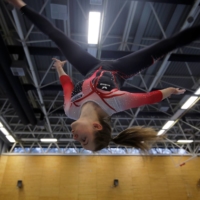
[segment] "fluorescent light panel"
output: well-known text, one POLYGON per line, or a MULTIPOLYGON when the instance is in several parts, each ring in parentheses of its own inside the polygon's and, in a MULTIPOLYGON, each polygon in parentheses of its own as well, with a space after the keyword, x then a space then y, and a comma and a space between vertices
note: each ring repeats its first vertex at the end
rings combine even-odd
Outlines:
POLYGON ((194 96, 191 96, 183 105, 181 108, 182 109, 187 109, 195 102, 198 97, 194 96))
POLYGON ((21 140, 25 142, 38 142, 40 140, 36 138, 22 138, 21 140))
POLYGON ((174 123, 175 122, 171 120, 169 121, 164 125, 162 129, 169 129, 174 123))
POLYGON ((160 130, 157 134, 158 136, 164 134, 164 132, 167 130, 160 130))
POLYGON ((44 138, 39 140, 42 142, 57 142, 57 139, 55 138, 44 138))
POLYGON ((178 140, 177 143, 183 143, 181 144, 191 143, 194 141, 192 140, 178 140))
POLYGON ((1 132, 5 135, 8 136, 6 135, 10 135, 8 131, 3 127, 4 128, 0 128, 1 132))
POLYGON ((200 86, 199 88, 195 93, 196 95, 200 95, 200 86))
POLYGON ((0 130, 6 137, 9 141, 9 142, 13 143, 16 142, 12 135, 10 135, 10 133, 6 130, 8 129, 4 128, 4 126, 0 121, 0 130))
POLYGON ((10 142, 12 143, 16 142, 14 138, 10 135, 6 135, 6 137, 9 141, 10 142))
POLYGON ((182 115, 185 111, 186 110, 181 109, 177 110, 177 112, 170 118, 173 120, 175 120, 179 118, 181 114, 182 115))
POLYGON ((89 12, 89 20, 88 35, 88 43, 91 44, 97 44, 98 42, 99 35, 100 21, 100 12, 89 12))

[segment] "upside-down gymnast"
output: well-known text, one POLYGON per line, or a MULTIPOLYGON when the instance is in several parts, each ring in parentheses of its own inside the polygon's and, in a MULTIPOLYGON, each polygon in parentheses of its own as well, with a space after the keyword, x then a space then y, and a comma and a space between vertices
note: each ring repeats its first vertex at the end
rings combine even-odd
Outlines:
POLYGON ((10 0, 9 2, 17 8, 34 24, 56 44, 70 63, 84 76, 84 80, 81 81, 74 86, 69 76, 64 72, 63 67, 66 61, 61 61, 55 58, 54 66, 57 71, 63 88, 64 96, 64 110, 67 116, 75 120, 71 125, 74 139, 80 142, 83 148, 93 151, 98 151, 108 146, 111 141, 117 144, 133 147, 145 151, 151 148, 149 144, 160 139, 155 130, 151 128, 137 127, 130 127, 118 134, 116 137, 112 138, 111 134, 112 130, 110 123, 111 115, 118 112, 148 104, 153 104, 159 102, 173 94, 183 94, 186 90, 172 87, 143 94, 139 93, 132 93, 120 90, 125 80, 151 65, 160 58, 175 49, 183 46, 197 39, 200 35, 200 26, 192 27, 185 30, 169 38, 160 41, 143 49, 116 60, 110 61, 101 61, 91 55, 85 51, 78 45, 70 39, 43 16, 37 13, 30 8, 22 0, 10 0))

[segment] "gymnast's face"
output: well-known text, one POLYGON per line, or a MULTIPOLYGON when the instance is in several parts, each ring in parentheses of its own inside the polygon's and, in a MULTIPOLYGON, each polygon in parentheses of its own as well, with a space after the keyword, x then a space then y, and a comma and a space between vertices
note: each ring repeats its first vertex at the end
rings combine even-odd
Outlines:
POLYGON ((74 122, 71 124, 73 136, 73 139, 81 143, 82 147, 88 150, 94 151, 95 150, 94 137, 94 136, 97 131, 102 129, 102 127, 100 123, 95 121, 93 122, 87 120, 79 119, 78 120, 74 122))

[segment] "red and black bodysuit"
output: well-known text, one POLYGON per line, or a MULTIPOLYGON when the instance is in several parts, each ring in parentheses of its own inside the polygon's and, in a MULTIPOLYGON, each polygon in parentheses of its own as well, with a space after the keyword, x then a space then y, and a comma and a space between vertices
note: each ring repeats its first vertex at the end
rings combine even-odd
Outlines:
POLYGON ((81 107, 86 101, 94 101, 106 111, 110 115, 117 112, 147 104, 155 103, 162 100, 162 94, 160 91, 156 91, 145 94, 139 94, 120 91, 120 89, 125 79, 130 77, 153 64, 157 60, 171 51, 188 44, 200 37, 200 25, 189 28, 182 31, 166 39, 160 40, 160 41, 138 51, 132 52, 128 55, 112 61, 102 61, 94 57, 69 38, 61 31, 54 26, 48 19, 34 11, 26 5, 20 9, 21 11, 26 17, 55 43, 69 62, 86 78, 74 87, 69 76, 61 76, 60 80, 62 84, 65 96, 65 112, 70 118, 77 119, 80 113, 81 107))
POLYGON ((97 104, 109 115, 132 108, 141 106, 147 104, 152 104, 158 102, 162 100, 162 92, 158 90, 159 91, 155 91, 148 93, 132 93, 124 91, 119 90, 118 84, 121 84, 117 82, 119 73, 115 71, 110 71, 102 70, 102 67, 98 68, 90 77, 79 83, 74 87, 72 82, 69 76, 64 75, 60 77, 60 81, 62 85, 64 93, 64 108, 66 115, 70 118, 74 119, 78 119, 80 115, 82 105, 89 101, 95 102, 97 104))

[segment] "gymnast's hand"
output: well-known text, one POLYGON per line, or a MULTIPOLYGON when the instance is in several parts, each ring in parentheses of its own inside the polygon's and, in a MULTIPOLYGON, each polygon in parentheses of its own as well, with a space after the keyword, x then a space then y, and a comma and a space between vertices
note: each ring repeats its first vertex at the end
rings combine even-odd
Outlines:
POLYGON ((170 87, 162 90, 160 90, 162 93, 163 98, 161 99, 169 98, 167 97, 171 97, 172 93, 173 94, 177 95, 184 94, 186 90, 184 89, 182 89, 170 87))
POLYGON ((53 67, 57 69, 58 68, 63 68, 63 67, 67 61, 61 61, 55 58, 53 58, 51 59, 55 61, 53 65, 53 67))
POLYGON ((180 94, 184 94, 186 90, 185 89, 173 88, 173 93, 171 94, 179 95, 180 94))
POLYGON ((59 77, 63 75, 67 75, 68 76, 64 71, 63 68, 64 64, 68 61, 61 61, 55 58, 53 58, 51 59, 55 61, 52 68, 55 68, 59 76, 59 77))

